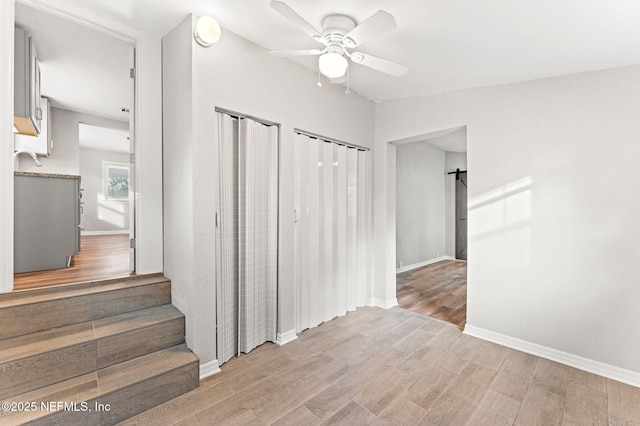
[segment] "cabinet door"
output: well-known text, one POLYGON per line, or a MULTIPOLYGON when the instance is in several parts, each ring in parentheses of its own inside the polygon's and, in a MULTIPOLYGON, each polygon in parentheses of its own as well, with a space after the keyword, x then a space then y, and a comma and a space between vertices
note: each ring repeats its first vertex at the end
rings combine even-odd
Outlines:
POLYGON ((48 156, 51 152, 51 142, 52 138, 51 131, 51 124, 50 104, 47 98, 40 98, 40 108, 42 112, 41 131, 38 136, 31 136, 15 134, 14 139, 14 151, 20 151, 33 152, 42 156, 48 156))
POLYGON ((30 88, 30 117, 37 133, 41 133, 42 109, 40 106, 41 93, 40 86, 40 71, 35 44, 32 37, 29 38, 30 64, 30 82, 29 80, 30 88))

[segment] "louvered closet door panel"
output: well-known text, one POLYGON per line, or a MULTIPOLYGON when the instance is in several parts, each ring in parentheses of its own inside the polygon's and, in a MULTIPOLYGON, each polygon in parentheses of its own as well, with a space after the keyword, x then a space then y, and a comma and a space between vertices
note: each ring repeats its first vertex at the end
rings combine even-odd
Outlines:
POLYGON ((345 315, 347 311, 348 288, 347 271, 347 239, 348 210, 347 206, 348 196, 348 177, 347 146, 334 144, 334 159, 333 163, 334 177, 334 252, 334 280, 333 285, 335 297, 334 311, 332 313, 332 317, 345 315))
POLYGON ((357 158, 358 169, 357 180, 357 186, 358 190, 357 195, 357 236, 356 234, 357 243, 356 280, 357 306, 364 306, 367 301, 367 285, 371 280, 369 274, 369 264, 370 242, 369 240, 371 225, 369 189, 370 176, 369 169, 369 153, 366 151, 357 151, 357 158))
POLYGON ((323 231, 324 227, 323 216, 323 195, 321 190, 323 170, 322 162, 323 154, 322 148, 324 144, 315 139, 304 137, 308 139, 308 155, 304 167, 308 177, 306 195, 307 203, 306 222, 308 240, 302 242, 307 248, 308 275, 302 275, 302 285, 308 287, 308 297, 307 301, 309 312, 309 327, 315 327, 324 321, 324 265, 323 256, 324 236, 323 231))
MULTIPOLYGON (((301 284, 309 279, 309 238, 307 190, 308 178, 308 166, 309 144, 302 135, 295 134, 294 141, 294 209, 295 213, 294 234, 294 283, 295 293, 296 333, 309 328, 309 286, 301 284)), ((313 170, 318 170, 316 165, 313 170)))
POLYGON ((238 321, 238 267, 237 258, 238 238, 236 230, 238 226, 237 195, 238 180, 237 167, 238 160, 237 139, 237 120, 225 114, 218 114, 219 138, 219 166, 219 198, 217 244, 218 266, 217 270, 218 278, 218 306, 217 313, 218 331, 217 336, 218 358, 221 363, 227 361, 236 354, 238 345, 237 327, 238 321))
POLYGON ((358 255, 357 242, 358 194, 358 150, 350 147, 347 151, 347 219, 346 246, 347 278, 347 310, 354 311, 357 306, 357 289, 358 285, 357 272, 357 253, 358 255))
MULTIPOLYGON (((267 252, 267 262, 265 274, 267 285, 266 296, 265 294, 267 311, 265 315, 264 341, 256 344, 260 344, 266 341, 275 342, 277 337, 277 299, 278 277, 278 222, 279 200, 278 131, 278 126, 262 127, 268 139, 265 150, 269 166, 265 173, 268 178, 265 183, 267 186, 267 199, 266 208, 268 213, 265 221, 266 227, 266 236, 267 240, 265 244, 267 252)), ((262 162, 262 157, 257 158, 262 162)))
POLYGON ((266 341, 275 341, 276 335, 277 250, 277 135, 275 126, 268 127, 248 119, 242 119, 240 123, 239 142, 239 208, 239 301, 239 351, 246 353, 266 341))
POLYGON ((334 312, 336 311, 335 304, 336 297, 334 287, 335 280, 334 263, 334 185, 333 160, 334 144, 321 142, 322 150, 322 175, 321 179, 322 195, 322 225, 321 230, 323 243, 321 253, 323 260, 323 286, 325 294, 324 301, 324 311, 323 320, 326 321, 335 317, 334 312))

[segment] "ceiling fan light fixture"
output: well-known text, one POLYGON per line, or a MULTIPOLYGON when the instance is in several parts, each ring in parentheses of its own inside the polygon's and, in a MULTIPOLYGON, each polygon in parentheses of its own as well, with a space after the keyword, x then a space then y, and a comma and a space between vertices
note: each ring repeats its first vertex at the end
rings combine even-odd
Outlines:
POLYGON ((194 38, 198 44, 204 47, 209 47, 214 43, 218 41, 221 35, 221 30, 219 25, 217 21, 213 18, 209 16, 202 16, 197 20, 194 32, 194 38))
POLYGON ((348 67, 348 61, 341 52, 335 51, 330 51, 323 54, 319 57, 319 69, 322 74, 329 78, 337 78, 341 77, 345 74, 348 67))

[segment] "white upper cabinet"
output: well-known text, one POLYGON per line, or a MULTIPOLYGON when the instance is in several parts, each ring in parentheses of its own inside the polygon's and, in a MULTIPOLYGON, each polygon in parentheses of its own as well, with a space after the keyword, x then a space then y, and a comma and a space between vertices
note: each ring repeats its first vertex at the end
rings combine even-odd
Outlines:
POLYGON ((15 26, 14 75, 14 126, 18 133, 24 135, 37 136, 41 130, 41 123, 43 112, 40 106, 40 70, 34 41, 26 30, 15 26))

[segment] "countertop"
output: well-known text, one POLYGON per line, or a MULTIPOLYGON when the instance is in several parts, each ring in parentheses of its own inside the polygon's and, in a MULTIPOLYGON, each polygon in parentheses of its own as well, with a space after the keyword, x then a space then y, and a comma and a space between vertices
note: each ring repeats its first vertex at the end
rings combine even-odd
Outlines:
POLYGON ((56 174, 50 173, 45 173, 25 172, 15 171, 13 176, 23 176, 34 177, 53 178, 76 179, 80 179, 79 175, 56 174))

